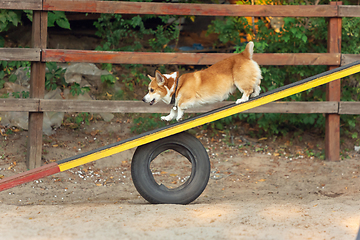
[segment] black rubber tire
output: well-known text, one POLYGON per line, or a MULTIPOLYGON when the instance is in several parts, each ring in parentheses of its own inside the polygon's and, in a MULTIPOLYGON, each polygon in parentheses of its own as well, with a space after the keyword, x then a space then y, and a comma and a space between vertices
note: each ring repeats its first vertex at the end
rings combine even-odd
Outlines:
POLYGON ((155 204, 186 204, 190 203, 200 196, 207 185, 210 174, 210 163, 208 155, 205 149, 199 140, 193 136, 185 132, 182 132, 141 146, 137 148, 133 156, 131 168, 131 172, 134 185, 142 197, 149 202, 155 204), (161 153, 169 149, 171 149, 179 153, 188 159, 192 166, 190 177, 180 186, 173 189, 169 189, 161 183, 160 185, 155 181, 150 168, 150 163, 161 153))

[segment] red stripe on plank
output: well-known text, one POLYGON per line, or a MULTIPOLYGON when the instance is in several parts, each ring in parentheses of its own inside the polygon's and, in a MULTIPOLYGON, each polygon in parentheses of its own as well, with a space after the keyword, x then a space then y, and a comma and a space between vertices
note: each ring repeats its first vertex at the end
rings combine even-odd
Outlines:
POLYGON ((53 163, 47 164, 41 167, 30 170, 10 177, 3 178, 0 182, 0 191, 2 191, 16 186, 25 183, 41 178, 52 175, 56 173, 60 172, 60 170, 57 163, 55 162, 53 163))

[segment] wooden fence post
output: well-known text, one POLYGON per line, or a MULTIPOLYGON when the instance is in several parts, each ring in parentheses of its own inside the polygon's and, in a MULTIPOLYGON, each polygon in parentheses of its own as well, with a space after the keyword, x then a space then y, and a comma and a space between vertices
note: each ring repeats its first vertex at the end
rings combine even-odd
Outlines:
MULTIPOLYGON (((27 156, 26 161, 28 169, 32 169, 41 166, 42 146, 42 138, 43 116, 43 112, 29 112, 28 131, 28 143, 27 156)), ((47 40, 47 12, 37 11, 33 11, 32 34, 32 47, 36 48, 45 49, 47 40)), ((30 88, 30 98, 42 99, 44 97, 45 85, 45 72, 46 64, 40 61, 38 62, 32 62, 31 65, 30 88)))
MULTIPOLYGON (((325 143, 325 155, 327 160, 334 161, 340 161, 340 114, 327 114, 326 117, 325 143)), ((341 37, 342 17, 336 17, 334 18, 330 18, 328 28, 328 53, 341 53, 341 37)), ((339 102, 341 93, 341 83, 340 79, 327 83, 326 90, 326 100, 339 102)), ((342 5, 341 0, 336 2, 330 2, 330 5, 342 5)), ((329 68, 330 70, 335 68, 339 66, 330 66, 329 68)))

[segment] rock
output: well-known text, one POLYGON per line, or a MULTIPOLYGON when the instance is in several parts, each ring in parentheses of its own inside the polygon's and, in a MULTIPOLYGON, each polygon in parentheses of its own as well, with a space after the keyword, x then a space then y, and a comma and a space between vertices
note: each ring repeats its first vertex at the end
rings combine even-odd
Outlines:
POLYGON ((0 91, 0 95, 6 94, 9 93, 9 96, 12 97, 14 92, 20 93, 20 96, 22 92, 28 92, 30 88, 22 86, 16 83, 9 82, 5 82, 4 85, 4 86, 0 91))
POLYGON ((27 88, 30 88, 29 82, 30 80, 30 67, 21 67, 17 69, 14 74, 15 74, 17 78, 15 82, 15 83, 27 88))
MULTIPOLYGON (((104 70, 100 70, 95 64, 91 63, 76 63, 68 66, 64 75, 65 81, 68 83, 76 83, 81 84, 82 80, 86 80, 88 85, 89 84, 95 87, 99 87, 101 84, 101 76, 103 75, 107 75, 111 74, 108 71, 104 70)), ((85 85, 87 84, 82 84, 85 85)))
MULTIPOLYGON (((62 123, 64 116, 64 112, 46 112, 44 113, 43 124, 43 133, 47 135, 51 135, 54 133, 53 128, 54 127, 60 127, 62 123)), ((61 91, 58 87, 57 89, 49 92, 45 94, 44 98, 47 99, 62 99, 61 94, 60 96, 61 91)))

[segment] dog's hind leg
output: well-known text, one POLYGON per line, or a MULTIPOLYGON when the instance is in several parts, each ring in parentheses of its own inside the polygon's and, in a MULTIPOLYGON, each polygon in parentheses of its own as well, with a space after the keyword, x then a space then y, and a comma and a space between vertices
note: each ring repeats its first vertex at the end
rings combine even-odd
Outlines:
POLYGON ((177 110, 178 109, 176 120, 179 121, 180 121, 184 113, 184 111, 180 108, 178 106, 177 110))
POLYGON ((236 100, 236 104, 238 104, 249 100, 250 95, 252 94, 254 90, 251 88, 242 88, 235 83, 235 84, 238 89, 242 94, 242 97, 241 98, 236 100))
POLYGON ((251 94, 246 94, 244 92, 241 98, 236 100, 236 104, 237 104, 248 101, 249 99, 249 95, 251 94))
POLYGON ((239 99, 237 99, 236 104, 238 104, 242 102, 248 101, 250 96, 253 97, 255 97, 259 95, 261 90, 260 84, 261 80, 261 75, 259 76, 254 76, 256 77, 252 78, 253 84, 249 85, 248 83, 240 82, 235 82, 235 85, 242 94, 242 97, 239 99))
POLYGON ((254 91, 251 95, 251 97, 255 97, 259 95, 261 90, 261 87, 258 85, 257 84, 254 88, 254 91))

